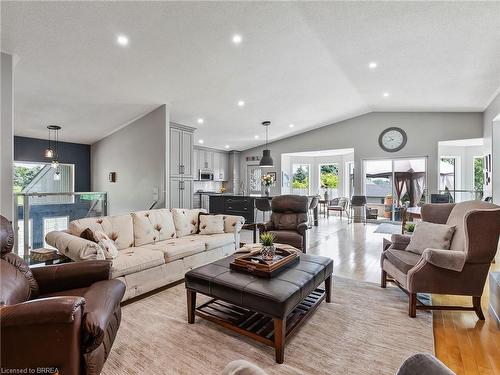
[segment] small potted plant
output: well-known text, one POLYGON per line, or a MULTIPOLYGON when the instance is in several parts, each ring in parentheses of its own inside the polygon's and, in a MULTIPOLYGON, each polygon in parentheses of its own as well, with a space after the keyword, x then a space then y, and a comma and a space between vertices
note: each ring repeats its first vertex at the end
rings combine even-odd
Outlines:
POLYGON ((415 229, 415 223, 407 223, 405 226, 405 233, 407 234, 411 234, 409 235, 413 234, 413 233, 415 229))
POLYGON ((274 241, 275 237, 273 233, 267 232, 265 232, 260 235, 261 246, 262 244, 261 251, 261 255, 263 260, 273 260, 273 259, 275 255, 275 250, 274 241))

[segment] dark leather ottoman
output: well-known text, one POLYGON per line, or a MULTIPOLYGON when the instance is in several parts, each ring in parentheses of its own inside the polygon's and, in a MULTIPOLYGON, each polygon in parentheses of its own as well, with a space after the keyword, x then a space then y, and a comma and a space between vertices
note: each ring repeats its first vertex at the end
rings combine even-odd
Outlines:
POLYGON ((276 362, 283 363, 285 342, 325 298, 330 303, 331 293, 331 278, 333 270, 333 261, 329 258, 301 253, 299 262, 289 267, 271 279, 262 278, 229 269, 229 265, 237 254, 189 271, 185 276, 185 284, 187 292, 188 322, 193 324, 197 315, 266 344, 275 347, 276 362), (215 298, 196 308, 196 292, 215 298), (326 286, 324 290, 317 287, 324 282, 326 286))

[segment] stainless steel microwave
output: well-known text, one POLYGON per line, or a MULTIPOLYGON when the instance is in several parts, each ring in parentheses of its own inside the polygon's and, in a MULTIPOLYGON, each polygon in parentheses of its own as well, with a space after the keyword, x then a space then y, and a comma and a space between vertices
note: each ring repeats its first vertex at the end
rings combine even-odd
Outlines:
POLYGON ((214 179, 214 172, 211 170, 204 169, 200 169, 199 172, 199 180, 202 181, 213 181, 214 179))

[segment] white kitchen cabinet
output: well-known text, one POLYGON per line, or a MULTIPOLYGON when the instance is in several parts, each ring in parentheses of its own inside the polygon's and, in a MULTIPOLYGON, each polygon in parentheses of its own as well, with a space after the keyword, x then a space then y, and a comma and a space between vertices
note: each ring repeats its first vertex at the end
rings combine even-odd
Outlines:
POLYGON ((199 153, 201 152, 197 149, 194 149, 193 156, 193 176, 196 181, 199 177, 198 172, 201 167, 200 166, 199 153))
POLYGON ((193 208, 193 179, 174 178, 170 178, 170 189, 171 187, 170 196, 170 208, 185 208, 189 209, 193 208))
POLYGON ((177 128, 171 127, 170 130, 170 177, 185 177, 192 178, 194 177, 193 170, 193 140, 194 136, 193 132, 177 128))
POLYGON ((194 128, 171 123, 170 126, 170 191, 169 208, 192 208, 193 202, 193 180, 198 171, 195 171, 194 150, 193 144, 194 134, 194 128))
POLYGON ((214 152, 209 150, 204 150, 200 149, 200 159, 199 157, 201 167, 199 168, 202 169, 206 169, 213 170, 214 168, 214 152))

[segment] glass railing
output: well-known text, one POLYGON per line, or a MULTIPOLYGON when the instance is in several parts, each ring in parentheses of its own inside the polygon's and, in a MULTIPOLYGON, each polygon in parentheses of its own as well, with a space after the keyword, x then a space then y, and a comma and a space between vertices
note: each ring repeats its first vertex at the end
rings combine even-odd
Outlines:
POLYGON ((439 193, 443 196, 442 198, 444 201, 444 196, 447 196, 450 203, 458 203, 466 201, 475 200, 482 200, 483 196, 483 191, 475 190, 440 190, 439 193))
POLYGON ((45 235, 49 232, 56 230, 63 230, 67 229, 71 221, 87 217, 107 216, 107 193, 103 192, 69 192, 67 193, 18 193, 14 195, 15 206, 13 223, 15 232, 15 251, 19 256, 24 257, 28 255, 31 249, 44 248, 50 247, 45 242, 45 235))

